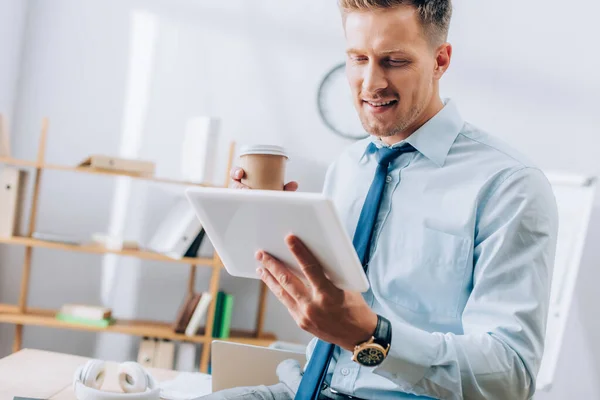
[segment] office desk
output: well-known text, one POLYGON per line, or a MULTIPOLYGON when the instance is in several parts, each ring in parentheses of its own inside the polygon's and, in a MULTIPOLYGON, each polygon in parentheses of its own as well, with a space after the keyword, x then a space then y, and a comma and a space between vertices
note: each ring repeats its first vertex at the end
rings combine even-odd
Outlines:
MULTIPOLYGON (((0 359, 0 400, 12 400, 14 396, 59 400, 76 400, 72 389, 72 385, 74 373, 78 366, 83 364, 90 358, 45 351, 29 349, 25 349, 0 359)), ((107 374, 102 390, 121 392, 117 379, 117 371, 118 363, 107 362, 107 374)), ((177 375, 178 371, 150 368, 146 370, 154 377, 157 382, 174 379, 177 375)))

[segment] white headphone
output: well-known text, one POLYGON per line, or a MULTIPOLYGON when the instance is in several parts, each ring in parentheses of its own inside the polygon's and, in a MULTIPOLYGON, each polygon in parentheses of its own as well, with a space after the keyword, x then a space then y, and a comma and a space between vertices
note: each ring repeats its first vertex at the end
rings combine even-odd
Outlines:
POLYGON ((143 369, 141 365, 135 362, 126 362, 119 365, 118 374, 118 380, 121 388, 125 393, 112 393, 99 390, 104 382, 105 372, 105 362, 98 360, 89 360, 88 362, 77 369, 74 376, 73 385, 73 389, 78 400, 160 400, 160 389, 156 384, 153 378, 143 369))

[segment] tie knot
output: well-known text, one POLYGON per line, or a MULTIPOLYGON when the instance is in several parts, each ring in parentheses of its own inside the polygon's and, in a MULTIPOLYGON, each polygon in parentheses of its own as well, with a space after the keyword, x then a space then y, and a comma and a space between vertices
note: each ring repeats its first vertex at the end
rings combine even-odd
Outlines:
POLYGON ((396 158, 405 153, 411 152, 416 150, 409 144, 407 143, 399 147, 393 148, 383 147, 377 150, 376 157, 379 165, 386 167, 396 158))

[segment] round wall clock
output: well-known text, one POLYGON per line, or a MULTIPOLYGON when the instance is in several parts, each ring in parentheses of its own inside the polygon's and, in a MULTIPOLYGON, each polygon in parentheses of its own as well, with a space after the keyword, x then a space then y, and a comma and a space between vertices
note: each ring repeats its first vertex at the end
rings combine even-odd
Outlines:
POLYGON ((317 96, 317 104, 320 116, 327 127, 336 134, 345 138, 355 140, 366 138, 368 135, 365 131, 361 123, 356 110, 353 104, 352 94, 345 73, 345 62, 335 66, 325 75, 320 84, 317 96))

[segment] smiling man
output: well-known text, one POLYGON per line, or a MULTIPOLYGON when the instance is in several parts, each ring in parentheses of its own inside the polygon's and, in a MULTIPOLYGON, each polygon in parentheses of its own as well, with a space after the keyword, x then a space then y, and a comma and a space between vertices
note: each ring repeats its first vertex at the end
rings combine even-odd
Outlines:
MULTIPOLYGON (((451 0, 339 0, 347 44, 347 75, 362 124, 371 137, 351 145, 327 171, 324 192, 334 201, 366 271, 371 288, 363 294, 339 290, 324 276, 320 265, 301 241, 291 235, 285 239, 310 283, 308 288, 281 263, 261 250, 257 254, 260 277, 285 306, 301 328, 315 336, 307 351, 309 361, 303 370, 288 363, 279 367, 280 384, 270 387, 240 388, 211 395, 215 399, 350 399, 440 398, 445 399, 526 399, 532 397, 543 351, 547 310, 556 243, 558 217, 552 189, 543 173, 516 151, 462 119, 454 102, 440 99, 438 83, 450 65, 452 46, 446 41, 451 17, 451 0)), ((235 168, 231 175, 238 188, 244 171, 235 168)), ((291 181, 285 188, 296 191, 298 185, 291 181)))

